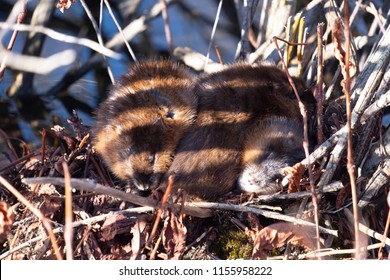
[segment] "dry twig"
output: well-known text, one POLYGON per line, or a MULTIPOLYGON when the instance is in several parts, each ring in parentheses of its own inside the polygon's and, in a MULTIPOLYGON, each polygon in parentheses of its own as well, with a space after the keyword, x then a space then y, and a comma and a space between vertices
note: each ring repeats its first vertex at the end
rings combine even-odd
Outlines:
MULTIPOLYGON (((280 49, 278 46, 277 39, 279 38, 274 37, 273 41, 274 41, 282 61, 286 70, 286 74, 291 85, 293 89, 298 102, 300 111, 303 119, 304 131, 304 139, 303 146, 307 163, 307 167, 309 175, 310 185, 311 190, 312 194, 312 199, 314 207, 314 216, 316 227, 316 243, 318 250, 320 247, 320 243, 318 213, 318 201, 316 193, 314 184, 314 180, 311 167, 310 155, 309 150, 308 124, 307 112, 305 107, 300 98, 297 90, 293 80, 288 71, 287 66, 282 58, 283 57, 280 49)), ((288 41, 284 43, 289 43, 288 41)))
MULTIPOLYGON (((15 6, 18 7, 20 6, 20 11, 18 17, 17 16, 16 26, 20 25, 23 21, 26 14, 26 10, 27 0, 23 0, 25 1, 20 1, 16 4, 21 4, 15 6)), ((0 66, 0 82, 2 81, 6 67, 7 61, 7 56, 2 57, 4 58, 0 58, 1 61, 2 59, 2 62, 0 66)), ((9 51, 11 51, 15 43, 16 38, 18 34, 18 30, 15 29, 9 42, 7 49, 9 51)))
POLYGON ((71 224, 72 224, 73 217, 72 204, 72 196, 71 185, 70 180, 71 178, 68 166, 66 162, 63 162, 62 165, 64 171, 65 187, 65 219, 64 236, 66 251, 66 259, 68 260, 72 260, 73 258, 73 228, 71 224))
POLYGON ((344 7, 345 13, 344 17, 345 23, 345 59, 344 63, 345 67, 344 86, 344 91, 346 99, 347 122, 348 132, 348 136, 347 163, 347 167, 350 179, 351 188, 352 192, 353 210, 354 218, 355 240, 355 245, 357 249, 357 254, 354 256, 358 259, 363 259, 364 257, 363 253, 361 253, 360 249, 362 246, 359 233, 359 220, 360 215, 358 209, 357 193, 355 175, 355 166, 353 156, 352 138, 351 115, 351 106, 350 89, 351 85, 350 58, 350 37, 349 14, 348 1, 346 1, 344 7))

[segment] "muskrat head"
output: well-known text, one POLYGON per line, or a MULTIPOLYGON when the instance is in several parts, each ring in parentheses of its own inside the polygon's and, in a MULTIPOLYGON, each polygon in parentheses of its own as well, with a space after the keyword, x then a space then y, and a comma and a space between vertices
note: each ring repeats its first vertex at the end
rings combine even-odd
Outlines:
POLYGON ((121 123, 111 124, 100 130, 95 137, 95 149, 102 157, 107 165, 113 172, 116 176, 143 191, 156 188, 162 176, 168 169, 172 160, 176 140, 174 139, 174 125, 168 124, 157 115, 153 119, 153 113, 147 115, 147 121, 137 121, 136 126, 127 116, 126 121, 121 123))
POLYGON ((243 156, 243 169, 238 179, 239 189, 244 192, 263 194, 271 194, 276 192, 281 189, 282 175, 282 169, 295 164, 304 158, 303 141, 303 125, 296 120, 283 117, 277 117, 273 116, 258 121, 251 130, 245 142, 243 156))
POLYGON ((272 152, 266 157, 259 159, 256 161, 248 164, 240 175, 238 181, 239 187, 241 191, 249 193, 254 193, 262 195, 265 194, 272 194, 277 192, 282 189, 282 181, 284 176, 282 174, 282 169, 292 165, 299 161, 301 159, 300 155, 298 158, 293 154, 283 154, 272 152))
POLYGON ((120 77, 116 83, 110 88, 108 98, 98 107, 96 125, 93 129, 93 141, 95 149, 101 156, 110 170, 121 179, 142 190, 153 189, 157 186, 161 177, 167 170, 171 164, 174 151, 185 130, 191 126, 196 116, 196 110, 198 99, 196 94, 193 90, 194 85, 192 75, 174 63, 162 60, 164 61, 147 61, 134 65, 130 72, 120 77))

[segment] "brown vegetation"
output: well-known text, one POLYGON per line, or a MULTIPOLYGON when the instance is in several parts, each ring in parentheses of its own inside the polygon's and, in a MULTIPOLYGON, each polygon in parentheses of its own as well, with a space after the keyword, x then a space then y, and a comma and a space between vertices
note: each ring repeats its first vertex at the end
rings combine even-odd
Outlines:
MULTIPOLYGON (((389 258, 384 244, 390 245, 389 232, 390 216, 389 212, 390 140, 386 109, 389 103, 390 49, 389 1, 347 1, 350 13, 337 1, 249 1, 224 1, 221 11, 217 9, 219 1, 207 1, 213 9, 212 19, 191 1, 158 1, 140 12, 141 1, 113 1, 113 6, 104 0, 105 9, 112 17, 115 10, 121 31, 108 34, 99 24, 112 19, 99 19, 100 12, 95 1, 60 1, 58 6, 64 14, 55 13, 57 1, 41 1, 34 7, 26 8, 25 1, 19 1, 12 13, 13 4, 2 3, 0 37, 7 50, 0 44, 0 243, 0 259, 172 259, 269 258, 303 259, 320 258, 389 258), (283 59, 291 75, 301 77, 314 92, 317 99, 319 129, 318 144, 308 158, 286 170, 286 190, 277 194, 253 196, 230 193, 213 202, 189 202, 184 192, 179 194, 174 202, 169 199, 171 187, 163 194, 154 191, 147 196, 124 192, 124 183, 117 180, 101 162, 91 143, 89 120, 116 74, 112 59, 130 64, 140 57, 169 57, 182 63, 196 74, 215 71, 224 63, 242 60, 252 63, 267 61, 283 66, 273 40, 276 36, 297 44, 289 45, 276 41, 284 55, 283 59), (198 36, 199 46, 177 44, 189 36, 172 23, 183 14, 194 27, 189 37, 198 36), (161 20, 166 40, 164 49, 154 41, 153 20, 161 20), (53 54, 45 50, 45 42, 51 38, 57 40, 62 48, 56 48, 53 54), (84 84, 80 94, 76 89, 86 78, 94 77, 92 96, 84 84), (54 69, 61 70, 58 76, 49 75, 54 69), (71 18, 76 11, 82 12, 83 16, 71 18), (22 43, 16 41, 21 38, 20 32, 26 34, 22 43), (198 48, 203 41, 207 43, 201 52, 198 48), (218 55, 213 54, 214 45, 218 45, 218 55), (50 81, 49 86, 42 83, 42 79, 50 81), (79 49, 87 50, 81 57, 79 49), (237 47, 232 50, 232 41, 237 47)), ((172 177, 168 185, 175 186, 172 177)))

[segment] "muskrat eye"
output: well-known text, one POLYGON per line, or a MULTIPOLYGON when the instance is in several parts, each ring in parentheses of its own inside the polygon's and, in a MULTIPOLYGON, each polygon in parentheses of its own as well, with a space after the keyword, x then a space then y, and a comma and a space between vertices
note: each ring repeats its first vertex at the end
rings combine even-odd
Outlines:
POLYGON ((119 154, 120 158, 124 160, 128 158, 129 154, 127 150, 121 150, 123 151, 119 151, 119 154))
POLYGON ((153 165, 155 160, 155 154, 151 154, 150 156, 149 154, 149 163, 153 165))
POLYGON ((168 111, 166 115, 167 118, 173 119, 175 114, 173 112, 169 111, 168 111))

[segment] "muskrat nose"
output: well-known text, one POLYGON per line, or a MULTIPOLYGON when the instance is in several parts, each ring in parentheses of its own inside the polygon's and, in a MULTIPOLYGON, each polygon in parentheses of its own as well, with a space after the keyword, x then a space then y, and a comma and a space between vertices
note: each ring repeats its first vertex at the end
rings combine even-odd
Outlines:
POLYGON ((145 191, 151 189, 151 178, 152 174, 139 173, 134 175, 133 180, 134 185, 140 190, 145 191))

